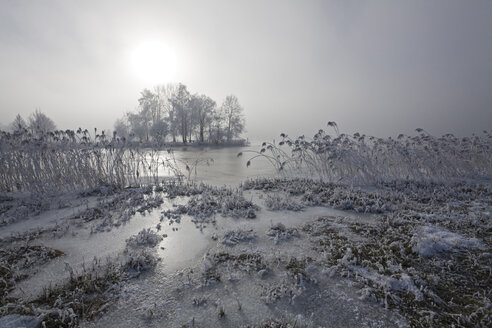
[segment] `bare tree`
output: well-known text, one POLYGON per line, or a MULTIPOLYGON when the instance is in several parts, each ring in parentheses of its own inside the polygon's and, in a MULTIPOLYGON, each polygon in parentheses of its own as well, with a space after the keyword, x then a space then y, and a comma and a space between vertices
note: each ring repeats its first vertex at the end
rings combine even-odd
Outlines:
POLYGON ((141 97, 138 99, 141 115, 145 117, 149 122, 151 126, 158 118, 159 116, 158 100, 156 94, 145 88, 141 93, 141 97))
POLYGON ((13 121, 11 122, 9 127, 11 131, 19 131, 25 129, 27 129, 27 124, 20 114, 17 114, 17 115, 13 121))
POLYGON ((187 139, 189 126, 190 106, 190 94, 185 85, 179 84, 176 94, 171 97, 170 101, 176 113, 176 117, 178 121, 180 128, 180 135, 181 133, 183 143, 187 143, 187 139))
POLYGON ((243 109, 239 103, 237 97, 233 95, 227 96, 222 105, 221 108, 225 117, 226 123, 226 132, 227 140, 230 141, 234 138, 239 136, 243 132, 244 128, 244 118, 242 113, 243 109))
POLYGON ((152 138, 152 140, 160 143, 164 142, 166 137, 168 133, 168 124, 162 119, 160 119, 153 124, 150 129, 150 134, 152 138))
POLYGON ((128 113, 127 115, 127 119, 129 123, 131 133, 130 134, 138 138, 139 141, 148 141, 149 137, 149 129, 150 129, 148 120, 140 113, 128 113))
POLYGON ((211 116, 213 118, 210 120, 209 127, 209 141, 211 142, 218 143, 222 141, 224 137, 226 129, 225 128, 225 117, 223 111, 220 109, 214 108, 214 109, 211 116))
POLYGON ((141 140, 144 139, 147 141, 149 141, 150 130, 153 125, 158 119, 158 115, 157 100, 156 95, 149 90, 145 89, 141 92, 141 96, 138 100, 139 104, 139 110, 137 114, 131 115, 129 117, 131 120, 132 129, 135 128, 135 133, 138 134, 141 140))
POLYGON ((39 134, 43 134, 52 131, 56 129, 56 126, 54 122, 47 116, 38 109, 36 109, 36 111, 30 115, 29 120, 29 129, 34 133, 39 134))
POLYGON ((170 83, 165 85, 159 85, 154 88, 154 92, 156 96, 159 110, 160 119, 167 123, 167 133, 171 134, 173 142, 176 142, 176 136, 178 135, 179 127, 176 110, 170 100, 172 98, 175 96, 179 88, 179 84, 170 83))
POLYGON ((165 85, 159 85, 154 87, 154 92, 156 100, 157 111, 158 115, 158 121, 163 121, 157 124, 162 127, 164 126, 162 122, 166 123, 165 128, 166 128, 165 135, 171 134, 174 143, 176 141, 176 137, 178 130, 178 126, 175 111, 170 100, 176 93, 178 89, 179 85, 174 83, 170 83, 165 85))
POLYGON ((119 120, 118 118, 114 124, 114 131, 116 132, 116 136, 122 138, 128 139, 130 132, 130 125, 128 124, 128 120, 124 118, 120 118, 119 120))
POLYGON ((126 122, 119 120, 115 123, 115 130, 124 131, 127 126, 132 134, 142 140, 149 141, 150 139, 161 142, 165 141, 167 135, 170 134, 174 143, 180 135, 183 143, 191 142, 192 138, 204 143, 207 135, 209 142, 220 142, 238 137, 244 131, 244 119, 242 113, 243 109, 236 97, 232 95, 227 97, 221 107, 217 108, 216 102, 206 95, 193 94, 192 96, 184 84, 169 84, 156 86, 152 90, 144 88, 138 101, 139 105, 137 112, 127 113, 126 122))
POLYGON ((209 97, 204 95, 193 95, 191 99, 191 105, 193 109, 193 113, 198 123, 199 134, 199 138, 200 142, 204 142, 204 133, 205 127, 209 124, 212 119, 212 115, 216 106, 216 102, 209 97))

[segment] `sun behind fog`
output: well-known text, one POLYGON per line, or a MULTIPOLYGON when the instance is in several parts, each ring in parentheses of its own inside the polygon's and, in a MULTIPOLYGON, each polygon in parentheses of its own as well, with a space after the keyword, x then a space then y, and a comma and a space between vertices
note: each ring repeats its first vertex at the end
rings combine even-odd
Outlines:
POLYGON ((158 41, 147 41, 140 44, 132 51, 130 60, 131 62, 132 69, 137 77, 143 82, 147 84, 157 84, 175 81, 176 74, 178 69, 178 62, 177 57, 174 51, 170 46, 158 41))

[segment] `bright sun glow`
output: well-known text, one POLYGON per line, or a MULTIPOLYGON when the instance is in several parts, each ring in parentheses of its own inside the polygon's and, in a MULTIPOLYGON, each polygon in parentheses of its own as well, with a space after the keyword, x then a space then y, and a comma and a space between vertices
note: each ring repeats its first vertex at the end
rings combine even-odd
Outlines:
POLYGON ((178 62, 177 57, 172 48, 165 44, 157 41, 150 41, 139 44, 133 51, 131 55, 131 62, 132 68, 137 77, 147 84, 157 84, 171 82, 175 80, 178 67, 178 62))

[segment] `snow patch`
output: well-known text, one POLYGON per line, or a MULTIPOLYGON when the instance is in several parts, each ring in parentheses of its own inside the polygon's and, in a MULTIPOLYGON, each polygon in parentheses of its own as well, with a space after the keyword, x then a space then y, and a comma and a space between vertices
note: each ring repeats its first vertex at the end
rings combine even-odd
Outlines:
POLYGON ((415 284, 413 280, 410 276, 405 273, 402 273, 399 279, 381 274, 371 269, 358 266, 350 266, 349 268, 354 272, 366 279, 373 282, 376 285, 383 288, 385 290, 399 291, 403 291, 411 293, 415 296, 415 301, 423 301, 423 295, 421 291, 415 284))
POLYGON ((476 238, 467 238, 461 235, 449 231, 443 228, 435 226, 421 226, 416 229, 412 238, 411 241, 413 245, 412 250, 421 256, 426 257, 430 257, 442 252, 448 252, 453 250, 466 248, 477 249, 483 249, 484 247, 483 243, 476 238))

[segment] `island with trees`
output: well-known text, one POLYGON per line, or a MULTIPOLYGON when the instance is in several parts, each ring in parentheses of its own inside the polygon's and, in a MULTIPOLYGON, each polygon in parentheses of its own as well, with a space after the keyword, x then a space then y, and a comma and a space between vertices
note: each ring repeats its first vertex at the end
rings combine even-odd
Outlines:
POLYGON ((245 145, 246 141, 240 137, 246 127, 242 108, 237 97, 233 95, 228 95, 219 107, 213 99, 206 95, 196 93, 192 95, 184 83, 155 86, 152 90, 144 89, 141 93, 136 111, 127 113, 121 118, 117 119, 114 125, 114 130, 118 136, 134 141, 145 143, 151 142, 156 143, 164 143, 177 145, 184 144, 213 145, 245 145))
MULTIPOLYGON (((184 145, 211 146, 246 146, 248 140, 240 137, 245 130, 244 110, 235 95, 228 95, 219 107, 214 99, 206 95, 197 93, 192 94, 184 84, 178 83, 164 85, 160 85, 141 91, 137 108, 133 111, 129 111, 122 117, 115 120, 113 132, 100 129, 99 136, 96 128, 94 138, 102 136, 106 139, 110 136, 134 144, 171 147, 184 145)), ((26 131, 35 136, 40 136, 55 131, 57 127, 53 120, 37 108, 25 121, 19 113, 15 118, 6 128, 12 132, 26 131)))

